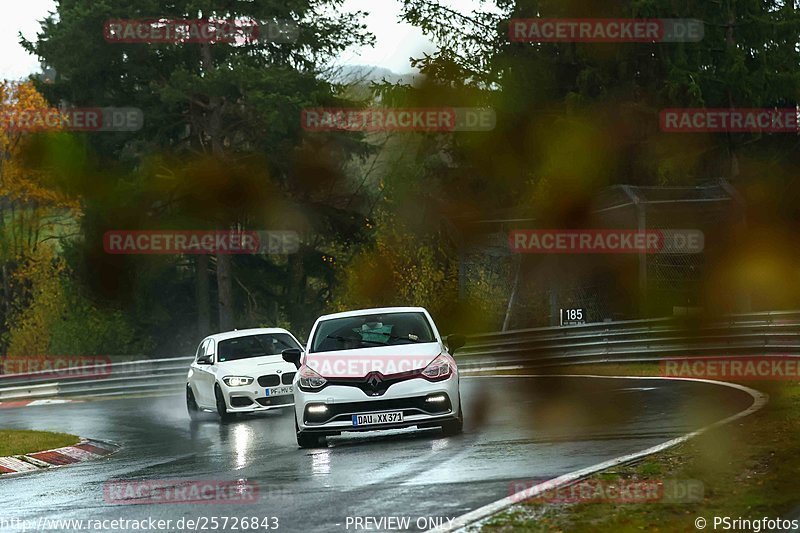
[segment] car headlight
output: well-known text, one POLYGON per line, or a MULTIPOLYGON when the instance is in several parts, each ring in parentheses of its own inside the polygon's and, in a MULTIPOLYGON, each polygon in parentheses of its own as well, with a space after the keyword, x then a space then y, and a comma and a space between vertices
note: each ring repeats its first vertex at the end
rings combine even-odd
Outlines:
POLYGON ((227 376, 223 378, 223 382, 230 387, 234 387, 250 385, 255 378, 243 376, 227 376))
POLYGON ((437 381, 446 379, 453 373, 453 366, 450 360, 442 354, 440 354, 422 371, 422 375, 427 379, 437 381))
POLYGON ((319 374, 307 366, 304 365, 299 371, 299 384, 302 388, 313 389, 321 389, 327 382, 327 380, 319 374))

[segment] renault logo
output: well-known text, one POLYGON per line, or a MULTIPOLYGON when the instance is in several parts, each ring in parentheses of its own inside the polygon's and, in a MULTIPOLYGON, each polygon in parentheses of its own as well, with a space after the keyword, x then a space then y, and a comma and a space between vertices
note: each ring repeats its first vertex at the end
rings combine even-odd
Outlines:
POLYGON ((368 377, 367 382, 367 384, 373 389, 377 389, 382 382, 382 380, 379 374, 373 373, 368 377))

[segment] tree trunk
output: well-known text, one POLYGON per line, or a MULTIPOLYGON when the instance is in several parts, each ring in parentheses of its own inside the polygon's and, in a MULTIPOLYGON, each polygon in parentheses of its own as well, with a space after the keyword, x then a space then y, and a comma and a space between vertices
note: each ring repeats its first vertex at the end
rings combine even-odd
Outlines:
POLYGON ((203 338, 211 332, 210 319, 209 272, 209 256, 204 254, 196 255, 196 303, 198 315, 197 325, 199 338, 203 338))
MULTIPOLYGON (((218 292, 219 331, 226 331, 232 329, 234 321, 233 316, 231 261, 230 255, 216 253, 216 276, 218 292)), ((212 95, 209 99, 209 119, 206 132, 210 139, 212 156, 221 161, 224 157, 222 133, 222 101, 219 96, 212 95)), ((203 67, 209 73, 214 70, 214 66, 209 42, 200 45, 203 67)))
POLYGON ((220 331, 227 331, 233 329, 234 325, 232 303, 232 286, 231 263, 231 256, 227 254, 217 254, 216 269, 216 275, 218 287, 219 325, 220 331))
POLYGON ((289 317, 290 321, 294 322, 300 318, 305 289, 303 278, 304 266, 303 258, 301 253, 295 253, 288 256, 286 288, 289 317))
MULTIPOLYGON (((733 136, 730 132, 726 132, 727 146, 729 159, 726 166, 725 172, 728 179, 735 180, 739 173, 739 168, 737 154, 737 147, 733 136)), ((728 16, 728 25, 726 29, 726 45, 730 54, 735 54, 736 41, 734 34, 734 29, 736 22, 736 15, 731 6, 728 16)), ((736 107, 732 92, 729 88, 727 91, 728 101, 728 106, 732 109, 736 107)))

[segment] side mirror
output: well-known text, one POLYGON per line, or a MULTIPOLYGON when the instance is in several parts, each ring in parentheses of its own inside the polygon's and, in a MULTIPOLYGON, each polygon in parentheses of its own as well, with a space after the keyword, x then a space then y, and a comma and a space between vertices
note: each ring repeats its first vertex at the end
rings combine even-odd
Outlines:
POLYGON ((198 365, 211 365, 212 363, 212 356, 208 355, 204 355, 206 356, 199 357, 196 361, 198 365))
POLYGON ((296 368, 300 369, 301 350, 296 348, 290 348, 282 351, 282 357, 284 361, 294 364, 296 368))
POLYGON ((447 344, 449 353, 452 355, 456 352, 455 351, 462 347, 466 344, 466 339, 464 335, 456 334, 452 334, 447 337, 447 344))

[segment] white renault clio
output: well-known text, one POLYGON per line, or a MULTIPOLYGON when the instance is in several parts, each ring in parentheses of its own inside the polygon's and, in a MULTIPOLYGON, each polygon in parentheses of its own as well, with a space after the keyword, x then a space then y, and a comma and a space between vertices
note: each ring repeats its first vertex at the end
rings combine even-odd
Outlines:
POLYGON ((237 413, 261 411, 282 407, 290 407, 294 402, 292 382, 296 371, 295 366, 284 361, 281 354, 285 349, 297 349, 302 346, 291 333, 282 328, 256 328, 221 333, 209 336, 201 342, 188 372, 186 390, 187 409, 193 420, 204 410, 215 410, 223 420, 231 418, 237 413))
POLYGON ((420 427, 441 427, 447 436, 462 432, 463 420, 459 390, 459 376, 452 353, 464 344, 464 336, 451 335, 445 344, 428 312, 422 307, 398 307, 361 310, 322 316, 314 323, 305 352, 295 348, 285 350, 282 357, 299 368, 293 382, 297 441, 300 447, 325 446, 325 436, 339 434, 344 431, 364 431, 415 426, 420 427))

